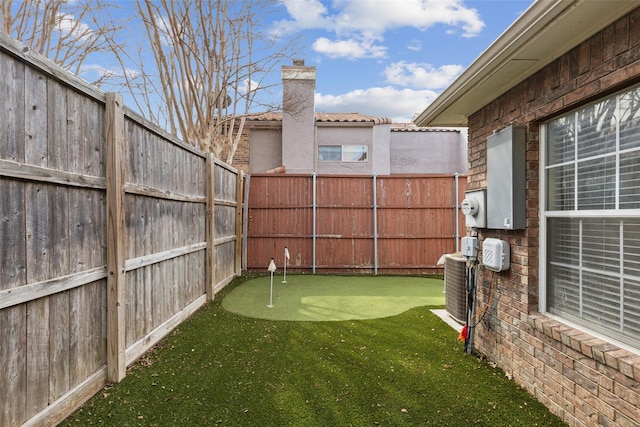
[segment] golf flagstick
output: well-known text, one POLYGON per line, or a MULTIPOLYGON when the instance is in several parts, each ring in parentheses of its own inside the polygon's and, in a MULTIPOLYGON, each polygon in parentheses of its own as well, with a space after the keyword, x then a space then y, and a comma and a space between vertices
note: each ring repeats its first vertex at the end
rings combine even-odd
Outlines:
POLYGON ((285 245, 284 252, 284 277, 282 283, 287 283, 286 280, 286 274, 287 262, 290 258, 290 255, 287 247, 285 245))
POLYGON ((271 258, 270 265, 269 263, 268 271, 270 271, 270 275, 271 279, 270 284, 270 299, 268 307, 271 308, 273 307, 272 299, 273 291, 273 275, 276 269, 276 266, 274 262, 274 258, 271 258))

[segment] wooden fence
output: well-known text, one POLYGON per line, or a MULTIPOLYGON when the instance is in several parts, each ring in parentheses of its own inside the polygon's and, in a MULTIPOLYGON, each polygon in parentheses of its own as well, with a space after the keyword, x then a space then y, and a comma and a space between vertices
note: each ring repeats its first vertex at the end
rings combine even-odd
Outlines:
POLYGON ((55 425, 110 381, 120 381, 125 375, 125 368, 227 284, 241 270, 242 173, 181 142, 127 110, 118 95, 102 93, 0 34, 0 265, 0 426, 55 425))
POLYGON ((449 175, 336 176, 252 174, 247 181, 248 194, 246 226, 247 269, 265 270, 272 256, 280 269, 284 261, 284 250, 286 246, 291 256, 287 268, 295 271, 322 272, 397 273, 410 274, 443 273, 442 267, 436 264, 441 255, 458 250, 458 238, 465 233, 464 217, 458 208, 458 201, 462 200, 466 186, 466 178, 449 175))

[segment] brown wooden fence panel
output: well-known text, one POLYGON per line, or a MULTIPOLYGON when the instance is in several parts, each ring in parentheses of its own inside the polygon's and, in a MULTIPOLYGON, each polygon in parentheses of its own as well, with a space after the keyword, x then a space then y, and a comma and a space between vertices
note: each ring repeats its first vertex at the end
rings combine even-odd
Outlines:
POLYGON ((239 273, 242 173, 181 142, 127 110, 116 95, 101 92, 36 55, 23 50, 19 44, 0 33, 0 160, 0 368, 0 426, 55 425, 106 384, 109 375, 119 381, 125 373, 123 367, 139 357, 239 273))
POLYGON ((249 188, 247 246, 247 269, 266 269, 270 257, 274 257, 278 266, 282 266, 284 246, 288 247, 291 257, 288 267, 295 271, 421 274, 426 273, 442 273, 442 267, 436 264, 442 254, 455 252, 457 236, 465 233, 464 219, 456 205, 463 199, 467 178, 448 175, 364 176, 314 176, 256 174, 251 177, 249 188))
POLYGON ((313 232, 312 228, 313 178, 307 175, 270 175, 267 180, 256 176, 249 180, 248 190, 247 231, 248 241, 246 246, 247 258, 247 268, 252 269, 266 269, 272 257, 275 261, 277 266, 282 267, 284 258, 284 247, 288 247, 291 257, 289 263, 292 267, 306 269, 311 267, 313 261, 311 241, 313 232))

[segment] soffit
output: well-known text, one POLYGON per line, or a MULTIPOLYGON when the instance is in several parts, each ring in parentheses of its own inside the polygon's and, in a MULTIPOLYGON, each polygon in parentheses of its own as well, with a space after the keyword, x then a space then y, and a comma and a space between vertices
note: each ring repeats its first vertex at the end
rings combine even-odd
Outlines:
POLYGON ((439 96, 413 121, 419 126, 466 126, 468 117, 499 96, 616 20, 638 7, 638 0, 615 0, 605 1, 583 0, 539 0, 526 11, 439 96))

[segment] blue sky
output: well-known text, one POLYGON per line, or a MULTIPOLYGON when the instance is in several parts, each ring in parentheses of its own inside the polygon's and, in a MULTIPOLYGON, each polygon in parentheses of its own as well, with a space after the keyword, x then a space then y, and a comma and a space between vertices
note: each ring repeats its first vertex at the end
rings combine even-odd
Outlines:
POLYGON ((530 0, 281 0, 272 25, 290 34, 301 33, 303 42, 301 58, 305 60, 305 65, 317 66, 316 112, 355 112, 382 117, 388 117, 396 121, 410 121, 414 114, 419 113, 514 22, 534 1, 530 0))
MULTIPOLYGON (((260 23, 261 29, 272 34, 276 31, 286 37, 301 37, 295 57, 317 68, 316 99, 316 112, 352 112, 381 117, 387 117, 397 122, 408 122, 419 113, 486 49, 532 4, 535 0, 265 0, 274 2, 260 23)), ((111 56, 97 54, 84 64, 81 76, 94 82, 99 74, 117 74, 118 62, 111 56)), ((277 66, 264 81, 268 98, 260 100, 271 105, 280 104, 282 96, 280 84, 280 66, 292 64, 290 60, 277 66)), ((135 19, 135 0, 107 0, 109 14, 106 19, 135 19)), ((136 43, 142 43, 140 51, 149 55, 149 47, 145 45, 144 31, 140 22, 130 21, 124 27, 127 49, 136 49, 136 43)), ((69 13, 60 22, 61 32, 69 33, 91 27, 91 22, 83 22, 80 27, 74 26, 80 18, 69 13)), ((141 71, 133 66, 127 70, 127 75, 139 75, 141 71)), ((67 6, 73 7, 77 0, 70 0, 67 6)))

